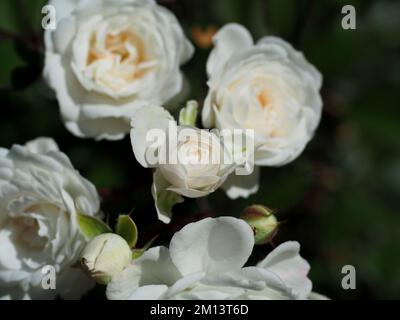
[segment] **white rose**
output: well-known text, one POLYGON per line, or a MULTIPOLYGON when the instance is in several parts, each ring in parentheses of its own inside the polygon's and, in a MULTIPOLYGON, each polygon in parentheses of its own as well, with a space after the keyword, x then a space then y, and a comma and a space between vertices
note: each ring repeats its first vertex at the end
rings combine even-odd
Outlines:
MULTIPOLYGON (((297 51, 288 43, 281 39, 274 37, 264 37, 255 45, 250 34, 243 26, 236 24, 228 24, 217 33, 214 38, 215 47, 211 53, 207 65, 209 93, 206 99, 202 113, 202 119, 204 127, 231 128, 246 128, 255 130, 256 143, 258 147, 255 154, 255 164, 261 166, 280 166, 288 163, 298 157, 312 137, 320 121, 322 105, 321 97, 319 92, 322 82, 321 75, 314 66, 307 62, 302 53, 297 51)), ((254 177, 253 182, 258 181, 254 177)), ((233 192, 231 196, 236 197, 233 192)))
POLYGON ((45 32, 46 53, 44 75, 50 86, 55 90, 65 125, 75 136, 114 140, 122 139, 129 130, 129 120, 135 111, 139 109, 147 102, 165 103, 182 90, 182 75, 180 71, 180 65, 186 62, 193 54, 193 47, 186 38, 175 16, 168 10, 156 4, 154 0, 52 0, 48 3, 56 8, 57 28, 53 31, 49 30, 45 32))
POLYGON ((157 247, 147 250, 139 259, 135 260, 121 273, 113 277, 107 288, 106 292, 108 299, 119 300, 127 299, 131 300, 150 299, 199 299, 203 300, 218 299, 312 299, 325 298, 311 293, 312 284, 308 277, 309 265, 299 254, 300 245, 296 242, 286 242, 275 249, 263 260, 254 267, 243 267, 252 252, 254 241, 252 229, 242 220, 231 217, 209 218, 188 225, 174 235, 170 243, 169 249, 162 247, 157 247))
POLYGON ((41 138, 28 143, 24 146, 15 145, 9 150, 0 148, 0 297, 14 299, 52 299, 58 294, 65 298, 77 298, 92 286, 93 282, 87 278, 76 263, 80 253, 86 243, 78 228, 76 218, 77 211, 94 217, 99 211, 99 197, 94 186, 86 180, 74 169, 67 156, 58 150, 56 143, 51 139, 41 138), (56 290, 43 290, 42 285, 42 268, 47 265, 54 266, 56 273, 56 290))
POLYGON ((218 189, 238 165, 234 160, 231 152, 227 149, 228 144, 219 136, 215 133, 188 126, 177 125, 175 121, 168 111, 159 106, 151 105, 137 112, 132 119, 131 141, 135 157, 142 166, 155 168, 152 192, 155 201, 159 219, 166 223, 170 222, 171 209, 174 204, 184 201, 181 196, 192 198, 204 197, 218 189), (151 129, 157 129, 166 138, 153 142, 149 140, 151 129), (176 137, 170 134, 176 132, 176 137))

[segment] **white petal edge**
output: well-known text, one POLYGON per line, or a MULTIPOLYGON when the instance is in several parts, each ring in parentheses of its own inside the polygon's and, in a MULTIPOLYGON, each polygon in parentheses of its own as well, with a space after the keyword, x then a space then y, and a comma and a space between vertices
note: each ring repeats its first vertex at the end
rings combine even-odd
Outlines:
POLYGON ((257 267, 263 268, 275 273, 283 280, 285 284, 293 290, 293 295, 296 295, 298 299, 306 299, 311 292, 312 284, 310 280, 307 276, 310 269, 310 266, 307 261, 300 256, 300 243, 293 241, 288 241, 275 248, 266 258, 257 264, 257 267))
POLYGON ((36 139, 35 139, 26 143, 25 145, 30 152, 40 154, 45 154, 51 151, 59 151, 59 148, 57 144, 52 138, 41 137, 36 139))
POLYGON ((244 176, 240 175, 236 175, 234 171, 228 178, 222 186, 228 197, 233 200, 240 198, 247 198, 253 194, 257 193, 259 189, 259 181, 260 171, 259 167, 255 166, 252 174, 244 176))
POLYGON ((148 141, 147 137, 150 130, 155 129, 159 129, 159 133, 166 133, 170 123, 173 124, 175 123, 173 118, 167 110, 159 106, 153 105, 149 105, 137 111, 132 118, 131 123, 131 133, 130 133, 132 148, 137 160, 145 168, 152 166, 147 162, 147 156, 151 151, 153 155, 156 148, 153 147, 154 141, 148 141))
POLYGON ((173 191, 169 190, 170 185, 168 181, 163 176, 159 169, 156 169, 153 175, 153 182, 151 192, 154 199, 158 217, 159 220, 167 224, 171 222, 172 213, 172 209, 175 204, 181 203, 185 200, 179 194, 173 191))
POLYGON ((239 270, 247 261, 252 251, 254 244, 253 232, 248 224, 239 219, 231 217, 222 217, 214 219, 207 218, 195 223, 188 224, 180 231, 175 234, 170 243, 170 253, 172 260, 183 276, 198 272, 204 272, 209 275, 239 270))
POLYGON ((237 53, 242 50, 252 46, 253 44, 253 40, 251 35, 249 31, 243 26, 239 24, 235 23, 230 23, 221 28, 214 37, 213 40, 215 48, 211 52, 207 62, 207 72, 209 76, 210 76, 225 64, 226 61, 233 55, 237 53))

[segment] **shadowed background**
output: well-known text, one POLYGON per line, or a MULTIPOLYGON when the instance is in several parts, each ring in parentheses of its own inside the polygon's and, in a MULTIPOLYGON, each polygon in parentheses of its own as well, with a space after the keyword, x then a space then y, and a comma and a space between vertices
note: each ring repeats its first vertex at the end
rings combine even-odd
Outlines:
MULTIPOLYGON (((400 3, 396 1, 228 0, 166 0, 158 2, 173 10, 196 47, 195 57, 183 68, 191 87, 189 97, 202 103, 207 92, 205 66, 210 49, 210 38, 217 28, 228 22, 239 22, 246 26, 256 39, 266 35, 276 35, 282 37, 304 52, 308 60, 320 70, 324 77, 323 95, 324 109, 321 123, 315 137, 301 156, 291 164, 280 168, 262 168, 262 180, 259 192, 248 199, 231 201, 219 190, 206 199, 188 200, 175 207, 176 215, 171 225, 167 227, 157 221, 150 189, 152 178, 151 170, 142 169, 133 156, 129 138, 116 142, 77 139, 64 128, 60 118, 57 101, 42 79, 43 51, 41 23, 43 0, 1 0, 0 5, 0 146, 8 148, 13 144, 22 144, 39 136, 53 137, 83 175, 96 185, 103 199, 102 209, 111 225, 119 213, 130 213, 139 226, 139 239, 142 244, 160 232, 157 244, 167 243, 171 235, 187 222, 214 215, 238 215, 243 208, 254 203, 260 203, 274 209, 279 220, 284 221, 272 243, 277 244, 287 240, 298 240, 302 245, 302 254, 310 263, 314 290, 335 299, 350 299, 369 298, 387 299, 400 298, 400 107, 400 3), (341 26, 341 7, 346 4, 355 5, 357 13, 357 30, 343 30, 341 26), (342 267, 349 264, 355 266, 357 273, 357 290, 346 290, 341 287, 342 267)), ((273 244, 255 248, 252 260, 256 261, 270 251, 273 244)), ((88 294, 87 298, 103 298, 104 288, 99 288, 88 294)))

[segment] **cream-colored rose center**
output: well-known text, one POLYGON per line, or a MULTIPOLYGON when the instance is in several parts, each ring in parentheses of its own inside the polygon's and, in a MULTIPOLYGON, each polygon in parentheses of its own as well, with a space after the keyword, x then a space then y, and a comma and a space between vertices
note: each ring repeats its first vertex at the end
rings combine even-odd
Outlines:
POLYGON ((262 88, 257 94, 257 100, 259 101, 260 105, 262 108, 266 108, 267 107, 269 103, 269 99, 270 99, 268 94, 268 90, 266 88, 262 88))
MULTIPOLYGON (((255 92, 256 98, 262 108, 265 108, 269 106, 271 102, 271 97, 270 90, 268 89, 266 84, 263 84, 263 80, 261 80, 257 78, 255 78, 249 83, 252 88, 255 92)), ((228 90, 233 93, 238 90, 240 90, 241 86, 246 86, 244 79, 239 78, 231 83, 228 87, 228 90)))
POLYGON ((191 164, 195 164, 206 163, 211 160, 209 158, 210 154, 207 149, 208 148, 200 148, 197 143, 193 142, 186 142, 182 148, 185 152, 184 156, 186 161, 191 164))
POLYGON ((282 116, 279 103, 277 103, 277 95, 279 96, 279 89, 277 88, 275 83, 269 81, 261 76, 255 76, 250 79, 245 75, 231 82, 227 89, 234 98, 234 103, 235 113, 243 116, 238 116, 236 120, 246 129, 255 129, 258 134, 272 138, 278 137, 284 134, 284 129, 281 122, 282 116), (245 106, 239 104, 245 101, 251 105, 247 105, 246 114, 242 114, 239 110, 243 109, 245 106), (253 97, 244 98, 250 93, 253 97))
POLYGON ((40 236, 38 232, 39 230, 39 226, 37 220, 33 218, 29 217, 20 217, 14 218, 11 222, 13 226, 17 230, 17 241, 25 247, 29 249, 36 250, 40 250, 44 248, 47 242, 47 238, 40 236))
POLYGON ((123 98, 139 93, 141 84, 145 83, 148 74, 156 69, 159 63, 154 51, 154 46, 149 38, 144 39, 144 35, 139 32, 132 24, 127 17, 121 20, 116 18, 108 19, 102 21, 97 18, 83 26, 74 43, 74 58, 72 64, 74 71, 82 85, 87 89, 116 98, 123 98))
POLYGON ((131 31, 123 31, 116 34, 107 34, 105 38, 103 46, 98 46, 96 34, 91 36, 90 47, 87 60, 87 65, 90 66, 100 62, 111 62, 114 68, 109 70, 110 75, 121 78, 128 82, 131 82, 138 78, 142 78, 149 69, 144 62, 148 61, 144 44, 141 38, 131 31))
POLYGON ((205 134, 200 134, 197 136, 193 136, 182 142, 178 149, 178 154, 179 162, 185 166, 186 172, 190 175, 197 175, 201 173, 212 175, 216 175, 218 172, 220 164, 220 150, 218 145, 213 137, 205 134))
POLYGON ((39 223, 37 218, 30 214, 36 213, 57 214, 59 213, 59 208, 52 204, 36 204, 30 206, 24 210, 22 214, 15 217, 11 218, 10 222, 15 231, 17 242, 18 240, 19 244, 30 250, 38 251, 43 250, 48 241, 48 238, 40 235, 39 228, 40 230, 39 223))

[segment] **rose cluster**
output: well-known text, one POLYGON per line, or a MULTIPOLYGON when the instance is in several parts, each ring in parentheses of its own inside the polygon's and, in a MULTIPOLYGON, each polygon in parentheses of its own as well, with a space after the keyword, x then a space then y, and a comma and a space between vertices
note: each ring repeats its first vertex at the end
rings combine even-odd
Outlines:
MULTIPOLYGON (((282 39, 268 35, 255 43, 247 28, 235 23, 224 25, 213 37, 214 46, 207 60, 208 92, 201 109, 202 128, 197 127, 198 102, 190 101, 181 109, 177 121, 170 112, 183 102, 187 93, 184 77, 180 67, 193 57, 194 49, 173 13, 151 0, 52 0, 48 3, 57 9, 56 30, 45 30, 45 57, 44 78, 55 93, 64 125, 75 136, 85 138, 119 140, 129 133, 134 155, 139 164, 153 171, 153 184, 150 189, 159 220, 169 224, 173 218, 173 207, 187 198, 202 198, 222 188, 229 198, 247 197, 258 191, 260 167, 285 165, 297 158, 312 138, 320 120, 322 105, 320 92, 323 77, 304 55, 282 39)), ((244 210, 240 218, 224 217, 207 218, 187 225, 173 236, 168 247, 163 246, 136 248, 138 229, 129 216, 120 216, 114 233, 101 219, 100 199, 95 187, 76 171, 68 158, 51 138, 39 138, 26 144, 0 150, 0 298, 13 299, 62 298, 78 298, 97 282, 107 285, 106 295, 110 299, 321 299, 325 298, 312 292, 312 283, 308 277, 309 265, 299 254, 300 244, 291 240, 280 245, 254 266, 246 265, 255 245, 268 243, 279 224, 272 211, 258 204, 244 210), (54 266, 57 278, 56 290, 43 290, 43 267, 47 265, 54 266)))

